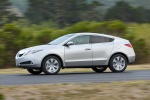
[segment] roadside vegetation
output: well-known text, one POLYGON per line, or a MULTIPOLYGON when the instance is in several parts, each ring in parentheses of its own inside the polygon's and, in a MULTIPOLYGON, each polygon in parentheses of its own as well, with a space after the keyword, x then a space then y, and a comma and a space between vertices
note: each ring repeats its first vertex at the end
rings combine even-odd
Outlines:
MULTIPOLYGON (((0 38, 0 68, 6 68, 15 66, 15 56, 17 52, 21 49, 32 46, 43 44, 45 44, 56 38, 66 34, 80 32, 89 32, 104 33, 121 37, 128 39, 129 39, 133 46, 135 50, 136 54, 136 63, 148 63, 147 59, 149 56, 149 52, 148 42, 146 42, 146 38, 141 37, 136 35, 136 33, 133 34, 132 31, 134 32, 134 29, 128 31, 130 24, 128 25, 123 22, 118 20, 101 22, 91 21, 93 22, 86 21, 77 23, 71 26, 63 28, 60 29, 60 28, 55 27, 54 23, 49 22, 41 23, 40 25, 36 25, 32 24, 33 25, 28 25, 28 21, 24 20, 21 20, 17 22, 12 22, 11 24, 7 24, 0 28, 1 37, 0 38), (141 48, 142 46, 142 50, 141 48)), ((140 35, 144 35, 144 32, 143 34, 140 35)))
POLYGON ((0 69, 14 67, 15 65, 15 56, 17 52, 21 49, 33 46, 45 44, 63 35, 80 32, 91 32, 102 33, 117 36, 128 39, 132 44, 135 50, 136 55, 136 59, 135 64, 149 63, 150 57, 149 52, 150 48, 149 39, 149 34, 150 30, 149 28, 150 24, 142 24, 145 23, 150 23, 149 18, 149 14, 150 10, 144 8, 136 7, 132 6, 126 2, 122 1, 119 1, 113 6, 108 9, 105 14, 101 14, 100 7, 104 5, 97 1, 88 2, 85 0, 73 0, 68 2, 68 0, 60 1, 60 2, 52 0, 45 0, 41 2, 40 0, 28 0, 28 8, 24 12, 24 16, 20 17, 16 15, 12 12, 5 9, 10 7, 11 3, 7 0, 2 0, 0 3, 0 11, 2 12, 0 16, 0 69), (49 6, 49 4, 53 4, 53 6, 49 6))
POLYGON ((87 100, 87 98, 90 100, 122 100, 120 99, 129 100, 149 100, 150 98, 150 81, 130 81, 126 82, 121 82, 103 83, 96 83, 78 84, 70 84, 66 83, 60 84, 42 85, 34 85, 8 86, 0 86, 0 93, 3 93, 4 97, 5 95, 6 100, 48 100, 76 100, 78 97, 78 100, 87 100))
POLYGON ((5 99, 4 95, 0 93, 0 100, 5 100, 5 99))

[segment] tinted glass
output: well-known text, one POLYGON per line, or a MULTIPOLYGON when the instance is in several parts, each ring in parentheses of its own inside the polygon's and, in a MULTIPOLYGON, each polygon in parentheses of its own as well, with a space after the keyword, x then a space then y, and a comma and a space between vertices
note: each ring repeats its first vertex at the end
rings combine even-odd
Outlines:
POLYGON ((105 37, 97 36, 92 36, 91 42, 94 43, 102 43, 106 42, 105 37))
POLYGON ((106 42, 111 42, 115 40, 112 38, 107 38, 106 36, 106 42))
POLYGON ((86 35, 82 35, 84 36, 79 36, 71 40, 74 44, 74 45, 85 44, 89 44, 90 42, 90 36, 86 35))

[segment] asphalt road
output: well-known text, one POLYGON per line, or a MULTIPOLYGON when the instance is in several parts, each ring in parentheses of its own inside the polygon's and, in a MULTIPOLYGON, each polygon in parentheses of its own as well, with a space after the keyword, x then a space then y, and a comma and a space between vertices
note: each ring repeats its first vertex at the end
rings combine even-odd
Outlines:
POLYGON ((17 85, 34 84, 45 84, 62 83, 85 83, 100 82, 104 82, 121 81, 138 80, 150 80, 150 70, 143 70, 139 71, 126 71, 122 73, 113 73, 109 72, 99 73, 90 72, 76 73, 60 73, 57 75, 43 75, 45 74, 39 75, 22 74, 4 75, 0 75, 0 85, 17 85))

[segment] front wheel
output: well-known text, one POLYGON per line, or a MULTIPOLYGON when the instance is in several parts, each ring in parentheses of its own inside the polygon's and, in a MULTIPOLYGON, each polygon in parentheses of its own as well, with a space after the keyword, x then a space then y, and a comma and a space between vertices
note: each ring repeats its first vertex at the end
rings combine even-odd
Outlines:
POLYGON ((126 69, 127 65, 127 60, 125 56, 120 54, 115 54, 117 55, 113 55, 110 60, 109 65, 110 70, 113 72, 122 72, 126 69))
POLYGON ((42 64, 42 69, 44 73, 48 75, 52 75, 56 74, 60 71, 61 67, 61 63, 59 59, 57 57, 53 56, 49 56, 45 58, 42 64))
POLYGON ((92 70, 98 73, 104 72, 107 68, 108 67, 93 67, 92 70))
POLYGON ((42 70, 40 69, 27 69, 28 72, 34 75, 37 75, 42 73, 42 70))

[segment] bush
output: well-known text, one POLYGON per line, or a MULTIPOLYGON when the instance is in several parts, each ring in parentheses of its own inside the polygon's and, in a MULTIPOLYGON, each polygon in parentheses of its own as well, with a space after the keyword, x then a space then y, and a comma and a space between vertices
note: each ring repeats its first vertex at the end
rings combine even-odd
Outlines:
POLYGON ((100 33, 106 33, 107 31, 107 24, 109 23, 105 22, 92 22, 88 27, 89 32, 100 33))
POLYGON ((2 64, 1 66, 9 67, 13 65, 14 65, 14 57, 16 53, 19 49, 19 46, 16 41, 18 41, 19 38, 18 38, 22 32, 22 31, 19 27, 12 24, 6 24, 5 27, 4 25, 0 31, 0 44, 1 42, 0 47, 0 51, 1 49, 0 54, 0 63, 2 64))
POLYGON ((128 29, 127 28, 126 24, 120 21, 116 20, 114 21, 96 22, 94 21, 90 22, 86 21, 77 23, 71 26, 61 29, 55 28, 57 27, 48 28, 47 23, 45 24, 41 24, 41 27, 44 27, 40 29, 40 25, 33 25, 27 26, 25 23, 25 27, 21 26, 23 25, 22 23, 19 27, 16 23, 12 24, 7 24, 0 28, 0 68, 14 67, 15 65, 15 59, 14 59, 17 52, 21 49, 32 46, 43 44, 45 44, 56 38, 60 37, 60 36, 72 33, 83 32, 106 33, 112 35, 114 35, 125 38, 131 41, 136 53, 136 63, 140 63, 144 62, 148 55, 149 54, 146 42, 145 41, 145 40, 140 38, 138 39, 132 34, 126 31, 128 29), (142 50, 141 48, 142 46, 142 50))
POLYGON ((84 32, 88 32, 88 25, 91 23, 87 21, 82 21, 84 22, 80 22, 73 25, 67 28, 68 31, 72 33, 84 32))
POLYGON ((0 93, 0 100, 5 100, 5 99, 4 95, 0 93))
POLYGON ((51 35, 52 31, 51 29, 45 29, 40 31, 38 32, 40 33, 36 34, 35 38, 36 44, 45 44, 51 41, 52 39, 51 35))
POLYGON ((126 24, 121 21, 117 20, 113 21, 110 21, 107 27, 108 31, 112 33, 116 33, 118 35, 122 36, 123 32, 124 34, 127 28, 127 26, 125 25, 126 24))
POLYGON ((114 35, 121 36, 126 32, 127 26, 125 25, 126 24, 121 21, 117 20, 113 21, 109 21, 101 22, 94 22, 90 24, 89 29, 90 32, 103 33, 111 34, 114 35))
POLYGON ((128 39, 128 41, 129 39, 134 48, 136 55, 136 59, 135 63, 145 63, 147 58, 149 55, 149 51, 145 40, 141 38, 137 39, 136 38, 133 34, 129 34, 129 33, 124 36, 124 37, 128 39), (142 46, 142 50, 141 48, 142 46))

